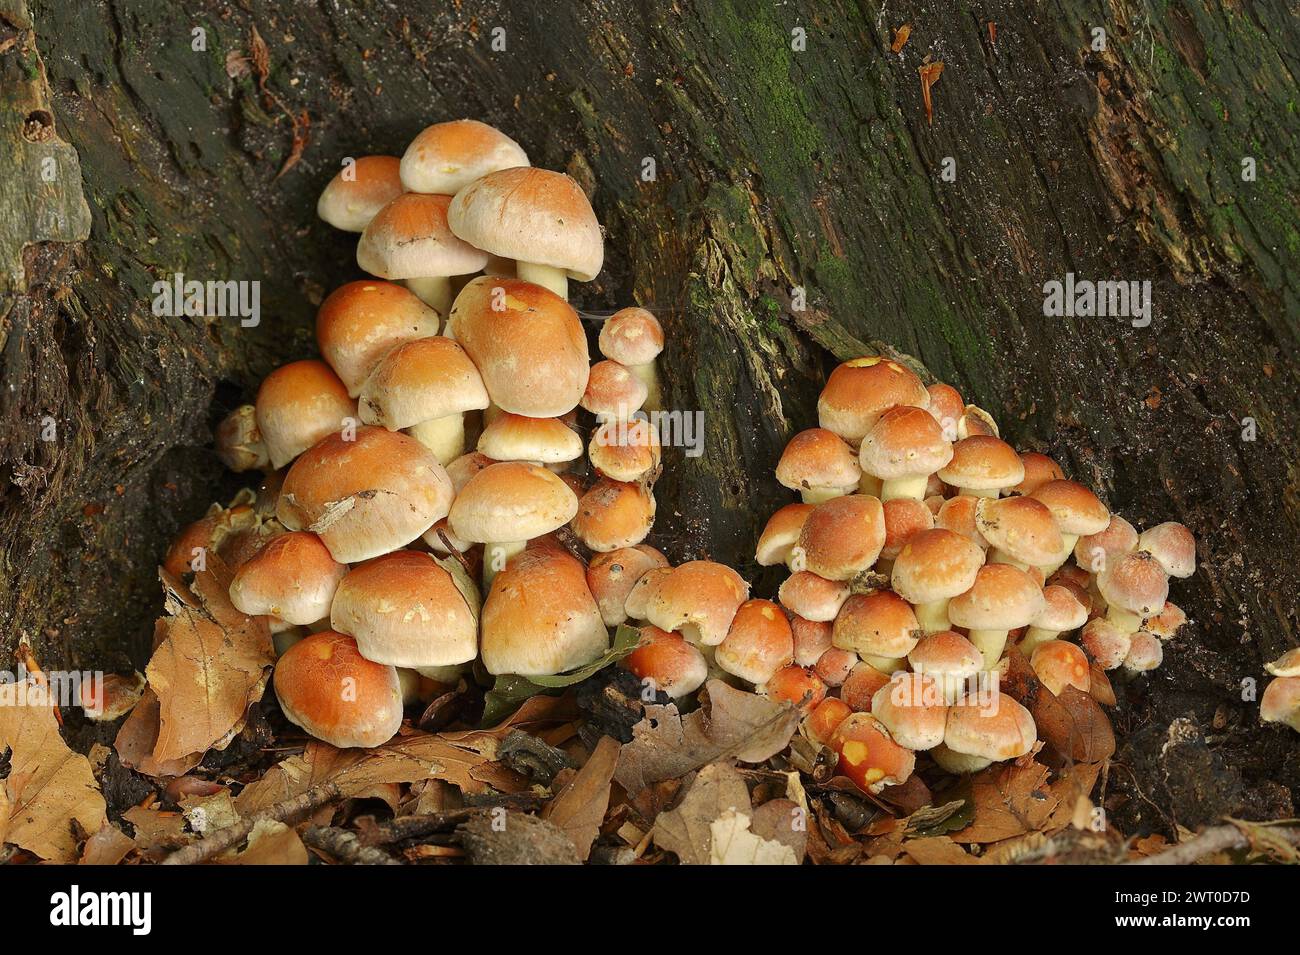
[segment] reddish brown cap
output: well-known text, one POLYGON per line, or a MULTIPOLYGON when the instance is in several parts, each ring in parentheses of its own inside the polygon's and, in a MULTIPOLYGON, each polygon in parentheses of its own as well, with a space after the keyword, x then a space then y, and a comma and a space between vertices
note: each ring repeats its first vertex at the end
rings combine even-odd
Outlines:
POLYGON ((491 399, 505 411, 537 417, 559 417, 577 406, 586 389, 589 372, 587 341, 576 312, 563 298, 542 287, 517 279, 495 276, 481 276, 469 282, 455 300, 449 317, 454 336, 478 367, 491 399))
POLYGON ((953 703, 963 694, 966 681, 983 669, 983 656, 980 650, 965 637, 951 630, 932 632, 923 637, 907 656, 914 673, 931 675, 937 680, 948 702, 953 703))
POLYGON ((281 468, 326 436, 340 431, 349 419, 355 420, 358 408, 340 379, 323 361, 303 360, 287 364, 271 372, 261 384, 256 401, 256 419, 273 467, 281 468))
POLYGON ((386 353, 394 347, 405 342, 437 335, 440 323, 439 314, 406 288, 395 283, 373 279, 347 283, 334 291, 321 304, 316 316, 316 340, 322 356, 338 375, 352 397, 357 397, 366 378, 386 353))
POLYGON ((857 654, 851 651, 835 647, 831 647, 820 656, 814 665, 814 673, 829 687, 838 687, 843 684, 859 661, 857 654))
POLYGON ((391 430, 399 430, 432 420, 489 407, 489 397, 477 369, 457 342, 445 337, 435 336, 410 341, 396 346, 381 359, 366 380, 360 391, 359 410, 361 419, 368 424, 378 424, 391 430))
POLYGON ((876 591, 868 594, 854 594, 847 599, 834 622, 833 641, 835 646, 861 655, 894 659, 904 657, 916 646, 921 633, 916 617, 910 605, 900 597, 889 591, 876 591))
POLYGON ((653 689, 662 692, 675 699, 688 695, 700 687, 707 680, 708 670, 707 661, 699 649, 682 638, 680 634, 668 632, 651 625, 641 627, 641 639, 637 648, 623 660, 623 665, 640 679, 648 682, 653 689))
POLYGON ((850 359, 836 368, 830 375, 818 401, 819 424, 855 446, 859 444, 886 410, 894 406, 912 406, 928 409, 930 396, 921 380, 907 367, 893 360, 877 356, 850 359))
POLYGON ((1068 684, 1087 694, 1090 687, 1090 665, 1085 653, 1075 644, 1060 640, 1050 640, 1038 645, 1033 651, 1030 662, 1032 667, 1039 679, 1053 695, 1059 695, 1068 684))
POLYGON ((675 568, 659 580, 649 596, 645 619, 663 629, 678 631, 691 642, 711 646, 721 643, 727 634, 737 611, 748 595, 749 585, 732 568, 710 561, 689 561, 675 568))
POLYGON ((360 427, 351 441, 340 434, 330 435, 301 456, 285 476, 277 506, 277 517, 289 530, 313 530, 320 536, 336 561, 353 564, 407 545, 449 512, 453 492, 450 480, 432 452, 411 437, 375 427, 360 427))
POLYGON ((656 501, 649 487, 641 483, 627 483, 601 478, 590 487, 579 501, 577 511, 572 520, 572 529, 588 548, 597 552, 606 552, 637 545, 648 536, 653 525, 656 509, 656 501))
POLYGON ((1035 567, 1049 565, 1060 559, 1064 551, 1064 542, 1050 510, 1033 497, 1015 496, 1001 499, 983 498, 976 504, 975 519, 977 528, 991 546, 1013 560, 1035 567))
POLYGON ((610 627, 615 627, 627 620, 625 605, 632 588, 645 573, 654 568, 666 568, 670 565, 664 555, 649 545, 641 544, 632 547, 621 548, 594 556, 587 567, 587 583, 596 600, 605 624, 610 627))
POLYGON ((778 670, 760 690, 771 699, 790 703, 801 708, 805 712, 809 712, 819 705, 826 696, 827 689, 823 681, 809 668, 791 665, 778 670))
POLYGON ((945 483, 964 490, 993 492, 1019 484, 1024 478, 1024 469, 1019 456, 1009 444, 992 435, 976 435, 959 440, 953 447, 953 456, 948 465, 936 472, 945 483))
MULTIPOLYGON (((1147 618, 1142 627, 1162 640, 1171 639, 1187 622, 1187 617, 1183 610, 1167 600, 1162 609, 1156 614, 1147 618)), ((1300 675, 1300 670, 1295 674, 1280 674, 1283 675, 1300 675)))
POLYGON ((957 439, 957 425, 965 410, 965 402, 956 388, 945 383, 933 383, 926 388, 930 397, 929 412, 939 424, 946 440, 954 443, 957 439))
POLYGON ((1058 464, 1049 456, 1036 452, 1021 452, 1020 457, 1024 471, 1024 478, 1020 483, 1009 489, 1009 493, 1030 495, 1044 484, 1064 478, 1064 473, 1058 464))
POLYGON ((664 335, 661 325, 652 313, 641 307, 629 307, 617 311, 602 324, 598 340, 598 346, 602 355, 625 366, 636 366, 650 363, 662 352, 664 345, 664 335))
POLYGON ((455 493, 459 494, 472 477, 482 470, 491 465, 499 462, 478 451, 471 451, 455 459, 446 466, 447 473, 452 482, 455 493))
POLYGON ((374 216, 385 206, 403 192, 399 174, 399 159, 388 156, 363 156, 350 163, 332 178, 320 195, 317 206, 317 215, 333 227, 350 232, 362 232, 374 216))
POLYGON ((583 408, 602 418, 627 419, 643 406, 648 396, 647 385, 625 366, 612 360, 604 360, 592 365, 585 391, 580 403, 583 408))
POLYGON ((472 606, 453 578, 430 554, 400 550, 363 562, 347 573, 335 594, 330 615, 331 627, 354 638, 366 659, 395 666, 416 668, 461 664, 472 660, 478 655, 478 606, 472 606))
POLYGON ((655 596, 659 586, 671 573, 671 567, 666 564, 664 566, 651 568, 641 574, 628 593, 624 606, 627 617, 634 620, 646 620, 650 602, 655 596))
POLYGON ((1070 587, 1059 584, 1050 584, 1043 589, 1044 604, 1038 615, 1031 621, 1032 625, 1041 629, 1058 633, 1071 631, 1083 626, 1087 622, 1089 608, 1070 587))
POLYGON ((482 612, 481 654, 484 666, 492 674, 510 673, 525 676, 547 676, 565 672, 592 662, 609 648, 608 634, 595 601, 586 583, 585 567, 578 560, 562 550, 547 547, 527 550, 513 557, 495 577, 482 612))
POLYGON ((489 260, 486 253, 454 235, 448 225, 447 215, 450 196, 405 193, 392 200, 372 218, 365 228, 357 247, 357 264, 361 269, 380 278, 403 279, 464 275, 481 271, 489 260))
POLYGON ((817 505, 804 523, 797 545, 803 563, 801 568, 831 580, 850 580, 871 567, 877 559, 885 539, 884 511, 879 500, 871 496, 854 494, 830 499, 817 505))
POLYGON ((499 170, 529 165, 527 154, 513 139, 493 127, 473 119, 463 119, 434 124, 426 128, 412 140, 400 161, 400 177, 403 188, 416 193, 432 193, 451 196, 480 177, 499 170))
POLYGON ((1137 549, 1139 537, 1136 531, 1129 522, 1117 514, 1112 514, 1106 528, 1097 533, 1080 537, 1074 548, 1075 559, 1080 568, 1090 573, 1100 573, 1109 562, 1137 549))
POLYGON ((896 498, 882 502, 885 527, 885 541, 880 554, 881 559, 894 560, 908 541, 918 534, 934 527, 934 516, 927 505, 920 501, 909 498, 896 498))
POLYGON ((813 428, 798 433, 789 441, 776 467, 776 478, 784 487, 803 492, 835 492, 846 494, 857 488, 861 475, 856 458, 847 444, 835 434, 823 428, 813 428))
POLYGON ((1110 562, 1097 578, 1097 586, 1108 604, 1121 610, 1145 616, 1159 611, 1164 605, 1168 596, 1168 576, 1162 566, 1152 554, 1144 551, 1137 551, 1110 562))
POLYGON ((1106 529, 1110 520, 1110 512, 1091 490, 1076 482, 1064 479, 1045 482, 1029 495, 1048 507, 1061 533, 1079 536, 1100 533, 1106 529))
POLYGON ((327 618, 337 588, 348 568, 332 558, 328 549, 316 534, 302 531, 277 535, 237 569, 230 584, 230 599, 235 608, 249 615, 270 615, 293 625, 308 625, 327 618))
POLYGON ((617 481, 632 481, 653 480, 661 461, 661 449, 658 435, 653 425, 646 419, 610 420, 596 428, 589 444, 588 453, 592 465, 600 474, 617 481))
POLYGON ((582 456, 583 450, 582 440, 576 431, 561 418, 535 418, 503 412, 495 417, 484 429, 478 441, 478 450, 497 461, 529 461, 547 464, 557 464, 572 461, 582 456))
POLYGON ((949 617, 954 625, 971 629, 996 630, 1009 630, 1028 625, 1042 609, 1044 602, 1041 588, 1030 575, 1008 564, 987 564, 979 569, 975 582, 969 590, 951 600, 948 606, 949 617))
POLYGON ((1278 722, 1289 726, 1300 733, 1300 677, 1280 677, 1273 680, 1267 685, 1261 698, 1260 718, 1265 722, 1278 722))
POLYGON ((840 688, 840 698, 855 712, 870 712, 872 698, 879 688, 889 683, 890 675, 878 670, 866 661, 860 661, 854 667, 840 688))
POLYGON ((547 534, 572 520, 578 509, 578 499, 562 480, 546 468, 524 462, 515 461, 493 464, 476 473, 461 490, 450 507, 449 518, 453 530, 461 539, 484 543, 500 543, 529 540, 547 534))
POLYGON ((900 671, 894 674, 888 683, 877 690, 872 699, 871 712, 890 733, 894 741, 910 750, 921 751, 932 749, 944 741, 947 718, 948 705, 940 684, 933 676, 900 671))
POLYGON ((306 637, 292 646, 279 659, 274 670, 274 688, 282 710, 289 720, 316 738, 339 748, 378 746, 390 740, 401 726, 403 712, 400 682, 395 667, 372 662, 362 657, 351 637, 327 630, 306 637))
POLYGON ((1196 565, 1196 546, 1194 537, 1183 524, 1175 522, 1165 522, 1143 532, 1139 537, 1138 548, 1151 554, 1159 563, 1168 575, 1185 579, 1194 573, 1196 565))
POLYGON ((780 607, 768 600, 755 599, 747 601, 737 610, 726 637, 717 647, 714 658, 718 666, 726 672, 754 684, 764 684, 781 668, 790 665, 793 659, 793 637, 790 624, 780 607))
POLYGON ((802 571, 791 575, 780 585, 779 596, 780 603, 793 614, 812 621, 822 622, 833 620, 851 592, 848 583, 828 580, 810 572, 802 571))
POLYGON ((992 705, 984 706, 970 702, 961 701, 949 708, 944 740, 945 745, 954 752, 995 761, 1015 759, 1025 755, 1031 751, 1037 738, 1037 729, 1030 712, 1004 692, 994 695, 992 705))
POLYGON ((895 741, 886 728, 877 718, 868 713, 854 713, 840 723, 833 735, 829 745, 838 754, 837 773, 846 777, 865 793, 878 794, 888 786, 902 784, 910 778, 915 766, 915 755, 895 741))
POLYGON ((1159 638, 1143 629, 1133 633, 1130 638, 1130 646, 1123 662, 1124 669, 1131 673, 1146 672, 1158 668, 1163 661, 1163 649, 1159 638))
POLYGON ((954 597, 970 590, 984 561, 984 552, 971 541, 952 531, 936 528, 914 535, 901 550, 893 566, 891 583, 894 590, 904 599, 914 604, 929 603, 954 597))
POLYGON ((447 212, 450 229, 468 244, 496 256, 548 266, 565 271, 570 278, 590 282, 600 271, 603 259, 603 235, 587 197, 575 180, 562 173, 527 166, 504 169, 484 175, 457 192, 447 212))
POLYGON ((800 503, 785 505, 771 516, 760 535, 756 550, 756 560, 760 566, 772 566, 787 563, 790 557, 791 548, 796 544, 805 521, 815 505, 800 503))
POLYGON ((943 502, 936 515, 935 525, 961 535, 985 550, 989 547, 989 543, 978 529, 975 518, 977 503, 982 499, 966 495, 959 495, 943 502))
MULTIPOLYGON (((863 472, 888 482, 928 476, 937 472, 948 464, 953 455, 952 444, 944 437, 941 426, 925 408, 904 406, 888 409, 882 414, 862 441, 859 453, 859 464, 863 472)), ((914 496, 920 498, 924 489, 923 483, 914 496)))
POLYGON ((813 667, 824 653, 832 647, 833 624, 829 621, 814 621, 798 616, 793 616, 790 622, 794 644, 794 663, 800 666, 813 667))
POLYGON ((817 742, 827 745, 837 727, 854 711, 840 699, 829 697, 820 702, 807 716, 804 723, 807 733, 817 742))
POLYGON ((1106 670, 1114 669, 1120 666, 1126 658, 1131 646, 1131 635, 1104 617, 1098 617, 1089 621, 1084 627, 1080 637, 1080 643, 1090 657, 1101 667, 1106 670))

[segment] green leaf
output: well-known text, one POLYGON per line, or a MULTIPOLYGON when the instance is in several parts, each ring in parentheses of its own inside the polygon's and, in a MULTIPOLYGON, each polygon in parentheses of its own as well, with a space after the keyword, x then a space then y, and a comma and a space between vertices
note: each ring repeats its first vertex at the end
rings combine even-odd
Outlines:
POLYGON ((593 662, 568 673, 551 676, 526 677, 510 674, 498 675, 493 687, 487 692, 481 725, 485 727, 495 726, 510 715, 527 699, 537 694, 559 690, 581 682, 603 669, 625 658, 637 647, 641 636, 638 628, 623 624, 616 630, 612 646, 593 662))

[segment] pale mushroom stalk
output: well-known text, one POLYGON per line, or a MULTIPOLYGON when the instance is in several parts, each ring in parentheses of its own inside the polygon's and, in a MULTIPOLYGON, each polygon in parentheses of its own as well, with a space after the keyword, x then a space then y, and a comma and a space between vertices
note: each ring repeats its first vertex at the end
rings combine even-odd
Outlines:
POLYGON ((986 758, 956 752, 942 744, 929 751, 936 764, 946 771, 955 774, 968 774, 977 772, 992 765, 992 761, 986 758))
POLYGON ((817 504, 846 495, 851 489, 827 487, 802 488, 800 492, 803 503, 808 504, 817 504))
POLYGON ((516 264, 517 278, 544 287, 567 300, 568 277, 566 270, 546 265, 519 260, 516 264))
POLYGON ((890 674, 906 669, 907 665, 907 658, 893 658, 859 653, 859 660, 866 663, 881 673, 890 674))
POLYGON ((880 497, 883 490, 883 482, 878 478, 864 473, 860 479, 858 489, 860 493, 872 496, 880 497))
POLYGON ((1023 561, 1017 560, 1009 554, 997 548, 994 548, 989 551, 987 563, 995 563, 1006 564, 1023 571, 1029 569, 1029 564, 1023 561))
POLYGON ((935 601, 915 604, 914 609, 920 628, 926 633, 939 632, 949 629, 951 625, 948 616, 948 606, 949 600, 946 598, 935 601))
POLYGON ((1009 631, 1004 629, 970 629, 968 637, 969 641, 983 654, 983 670, 991 670, 996 667, 1004 651, 1009 631))
POLYGON ((1038 627, 1034 625, 1030 624, 1017 647, 1024 656, 1029 657, 1038 646, 1049 641, 1057 639, 1061 631, 1038 627))
POLYGON ((959 487, 958 494, 968 496, 990 498, 998 498, 1000 491, 998 488, 990 488, 982 489, 959 487))
POLYGON ((1040 568, 1043 572, 1045 578, 1048 577, 1065 564, 1072 554, 1078 539, 1078 535, 1061 532, 1063 544, 1060 554, 1051 563, 1040 568))
POLYGON ((655 360, 648 363, 627 365, 628 370, 646 386, 647 397, 642 407, 648 411, 655 411, 663 408, 661 387, 657 373, 655 360))
POLYGON ((1131 611, 1124 610, 1117 605, 1112 604, 1107 607, 1107 619, 1119 629, 1127 634, 1131 634, 1140 629, 1143 621, 1142 615, 1131 611))
POLYGON ((881 484, 879 496, 882 502, 894 499, 905 499, 923 500, 930 475, 911 475, 900 478, 884 480, 881 484))
POLYGON ((441 465, 446 465, 464 453, 465 437, 464 414, 458 413, 418 423, 407 429, 407 433, 433 452, 441 465))
POLYGON ((406 286, 424 302, 433 308, 443 317, 447 315, 453 300, 451 280, 448 276, 409 277, 405 282, 406 286))
POLYGON ((483 579, 485 591, 490 590, 492 582, 498 572, 504 569, 510 558, 524 551, 527 541, 511 541, 509 542, 488 542, 484 544, 483 563, 483 579))

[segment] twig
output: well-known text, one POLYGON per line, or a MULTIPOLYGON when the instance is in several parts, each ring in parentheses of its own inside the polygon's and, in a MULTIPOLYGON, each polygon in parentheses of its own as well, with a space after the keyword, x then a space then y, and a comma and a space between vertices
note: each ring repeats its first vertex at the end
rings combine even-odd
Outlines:
POLYGON ((184 865, 201 863, 245 839, 260 821, 286 822, 299 815, 313 810, 343 796, 337 783, 328 782, 307 790, 301 794, 253 814, 237 823, 226 827, 191 845, 174 852, 159 864, 166 865, 184 865))
POLYGON ((382 849, 362 844, 355 833, 336 827, 311 827, 303 835, 303 842, 307 845, 328 853, 344 864, 365 865, 400 865, 400 863, 382 849))
MULTIPOLYGON (((1129 865, 1179 865, 1192 863, 1203 857, 1222 851, 1251 848, 1253 842, 1237 825, 1227 824, 1209 828, 1192 838, 1160 853, 1125 863, 1129 865)), ((1293 845, 1300 846, 1300 828, 1270 827, 1270 832, 1293 845)))

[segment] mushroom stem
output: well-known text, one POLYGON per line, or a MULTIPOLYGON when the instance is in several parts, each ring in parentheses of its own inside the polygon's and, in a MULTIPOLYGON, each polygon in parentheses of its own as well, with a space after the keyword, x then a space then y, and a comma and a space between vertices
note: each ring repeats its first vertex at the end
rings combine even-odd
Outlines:
POLYGON ((1049 576, 1065 564, 1072 554, 1079 536, 1062 532, 1062 548, 1057 557, 1049 564, 1045 565, 1041 568, 1045 577, 1049 576))
POLYGON ((883 480, 879 497, 882 502, 894 499, 902 499, 923 500, 928 481, 928 475, 922 474, 893 479, 883 480))
POLYGON ((871 496, 879 497, 882 492, 882 486, 883 482, 878 478, 864 473, 860 479, 858 489, 860 493, 871 496))
POLYGON ((483 563, 483 577, 485 592, 490 589, 493 580, 497 573, 504 570, 509 559, 525 549, 527 541, 512 541, 510 542, 489 542, 484 544, 483 563))
POLYGON ((865 662, 878 671, 885 674, 891 674, 907 668, 907 658, 891 658, 866 654, 858 656, 860 660, 865 662))
POLYGON ((1140 629, 1143 619, 1141 615, 1133 612, 1124 610, 1113 604, 1107 608, 1107 619, 1125 634, 1131 634, 1140 629))
POLYGON ((1020 570, 1025 571, 1029 570, 1029 565, 1025 562, 1017 560, 1004 551, 994 547, 989 553, 986 562, 1004 564, 1012 566, 1020 570))
POLYGON ((1060 631, 1046 629, 1031 625, 1026 631, 1018 646, 1019 650, 1027 659, 1039 645, 1057 638, 1060 631))
POLYGON ((446 319, 452 300, 452 290, 450 278, 445 276, 424 277, 408 278, 405 282, 406 286, 421 300, 436 310, 441 318, 446 319))
POLYGON ((802 501, 806 504, 818 504, 847 494, 846 490, 841 488, 827 487, 814 487, 801 490, 802 501))
POLYGON ((647 387, 647 397, 641 409, 649 412, 663 409, 661 389, 654 360, 643 364, 624 366, 647 387))
POLYGON ((986 758, 959 753, 952 750, 943 743, 929 751, 936 764, 949 773, 966 774, 977 772, 991 765, 992 761, 986 758))
POLYGON ((407 433, 433 452, 440 464, 444 466, 463 454, 465 438, 464 415, 458 413, 418 423, 407 429, 407 433))
POLYGON ((999 490, 995 488, 984 489, 964 488, 958 488, 959 495, 989 498, 997 498, 999 495, 999 490))
POLYGON ((545 287, 567 301, 567 274, 565 270, 537 263, 531 263, 520 260, 516 263, 517 277, 522 280, 545 287))
POLYGON ((1008 634, 1008 630, 986 629, 970 629, 968 639, 983 654, 983 670, 993 670, 1000 660, 1005 647, 1008 634))
POLYGON ((919 625, 923 632, 928 633, 944 631, 950 629, 950 623, 948 615, 948 606, 949 600, 945 599, 914 605, 915 614, 919 625))

